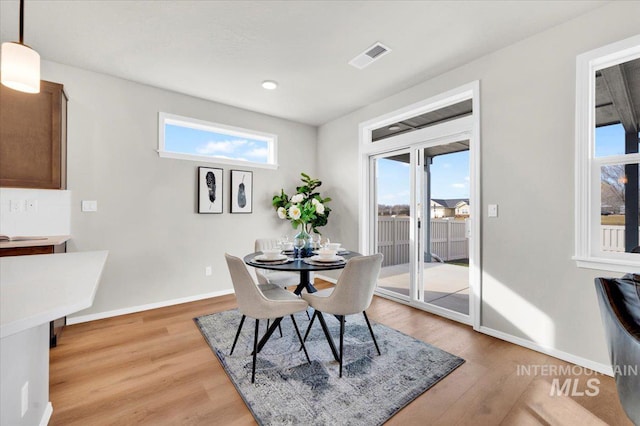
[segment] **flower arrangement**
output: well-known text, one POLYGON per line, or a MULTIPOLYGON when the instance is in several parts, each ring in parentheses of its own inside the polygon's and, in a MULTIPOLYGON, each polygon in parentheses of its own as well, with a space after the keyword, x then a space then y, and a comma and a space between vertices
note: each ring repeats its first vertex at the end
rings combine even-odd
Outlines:
POLYGON ((321 233, 316 229, 328 223, 328 216, 332 210, 325 204, 332 200, 328 197, 324 198, 315 190, 323 183, 319 180, 313 179, 305 173, 301 173, 303 185, 296 188, 296 192, 291 198, 281 189, 280 195, 273 196, 272 205, 276 210, 279 218, 285 220, 290 220, 293 228, 297 229, 301 224, 304 231, 319 234, 321 233))

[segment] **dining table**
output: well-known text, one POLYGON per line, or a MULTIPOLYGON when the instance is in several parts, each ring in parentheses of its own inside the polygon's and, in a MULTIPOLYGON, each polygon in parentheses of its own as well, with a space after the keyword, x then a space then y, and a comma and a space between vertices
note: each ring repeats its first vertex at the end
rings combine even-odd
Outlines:
MULTIPOLYGON (((318 291, 310 280, 310 273, 312 272, 343 269, 350 258, 361 256, 358 252, 342 249, 336 254, 343 259, 337 262, 326 262, 318 261, 315 256, 301 258, 295 256, 293 252, 284 251, 283 254, 288 257, 279 261, 262 261, 258 260, 263 253, 259 251, 246 255, 243 259, 246 264, 258 268, 280 271, 299 272, 300 276, 300 281, 293 293, 299 295, 305 290, 310 293, 314 293, 318 291)), ((335 360, 339 362, 339 355, 334 343, 330 336, 329 330, 325 320, 322 314, 319 311, 317 316, 330 347, 335 360)), ((257 347, 258 354, 273 332, 274 332, 283 318, 278 318, 273 321, 265 334, 260 340, 257 347)))
POLYGON ((283 252, 283 257, 285 254, 288 258, 281 261, 260 261, 255 258, 263 254, 259 251, 246 255, 243 259, 246 264, 257 268, 281 271, 299 272, 300 276, 300 281, 293 293, 300 295, 304 289, 310 293, 314 293, 318 291, 310 281, 310 272, 343 269, 349 259, 362 255, 354 251, 347 250, 343 250, 336 253, 344 260, 339 262, 327 262, 313 261, 315 256, 300 258, 295 257, 293 252, 283 252))

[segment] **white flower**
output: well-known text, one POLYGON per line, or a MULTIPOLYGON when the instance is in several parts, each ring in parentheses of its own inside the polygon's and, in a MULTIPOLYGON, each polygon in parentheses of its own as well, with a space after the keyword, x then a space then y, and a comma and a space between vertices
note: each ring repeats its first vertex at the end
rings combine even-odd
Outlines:
POLYGON ((302 194, 298 193, 292 197, 290 201, 295 204, 302 202, 304 198, 304 194, 302 194))
POLYGON ((285 208, 283 207, 279 207, 277 210, 278 217, 281 219, 286 219, 287 217, 287 213, 285 208))
POLYGON ((320 203, 318 200, 319 199, 313 198, 312 201, 312 205, 316 206, 316 205, 320 203))
POLYGON ((318 202, 318 203, 315 204, 315 210, 317 214, 322 215, 324 214, 325 210, 325 208, 323 204, 318 202))
POLYGON ((297 204, 293 204, 289 209, 288 213, 290 218, 294 220, 296 220, 300 219, 301 215, 301 211, 299 206, 297 204))

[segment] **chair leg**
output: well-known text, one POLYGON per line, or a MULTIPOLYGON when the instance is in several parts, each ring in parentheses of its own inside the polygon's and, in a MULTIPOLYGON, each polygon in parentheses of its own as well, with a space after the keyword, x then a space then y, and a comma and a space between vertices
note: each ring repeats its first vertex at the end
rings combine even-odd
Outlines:
MULTIPOLYGON (((278 327, 281 339, 283 336, 283 335, 282 331, 281 326, 282 325, 278 324, 278 327)), ((266 328, 268 331, 270 323, 270 319, 267 319, 267 323, 266 328)))
POLYGON ((308 353, 304 344, 304 342, 301 335, 294 317, 295 316, 291 315, 292 322, 293 322, 296 333, 300 341, 306 357, 308 362, 309 364, 310 362, 310 361, 308 353))
POLYGON ((308 310, 305 310, 305 312, 307 316, 308 320, 312 319, 310 318, 308 310))
POLYGON ((340 364, 339 369, 339 377, 342 377, 343 357, 343 349, 344 329, 345 317, 343 314, 340 318, 340 353, 339 360, 340 364))
POLYGON ((241 321, 238 328, 231 350, 230 355, 232 355, 237 342, 239 336, 246 317, 245 315, 242 315, 241 321))
POLYGON ((254 383, 255 381, 255 370, 256 366, 257 350, 258 341, 259 325, 259 321, 257 318, 255 321, 254 348, 253 353, 252 373, 252 377, 251 382, 254 383))
MULTIPOLYGON (((308 327, 306 331, 304 336, 303 341, 306 341, 307 338, 312 326, 315 319, 317 315, 317 311, 314 310, 314 313, 311 319, 308 327)), ((300 349, 302 349, 301 347, 300 349)))
POLYGON ((381 353, 377 342, 370 323, 367 316, 365 311, 363 311, 363 314, 365 319, 371 335, 376 348, 379 356, 381 353))

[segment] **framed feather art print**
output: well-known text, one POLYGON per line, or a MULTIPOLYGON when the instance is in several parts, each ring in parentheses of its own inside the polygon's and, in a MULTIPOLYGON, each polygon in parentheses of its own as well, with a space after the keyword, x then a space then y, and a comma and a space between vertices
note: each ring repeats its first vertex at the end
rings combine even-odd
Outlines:
POLYGON ((223 213, 223 169, 203 167, 198 167, 198 213, 205 214, 219 214, 223 213))
POLYGON ((253 187, 252 182, 252 171, 231 170, 231 193, 230 206, 231 204, 230 213, 252 213, 252 191, 253 187))

